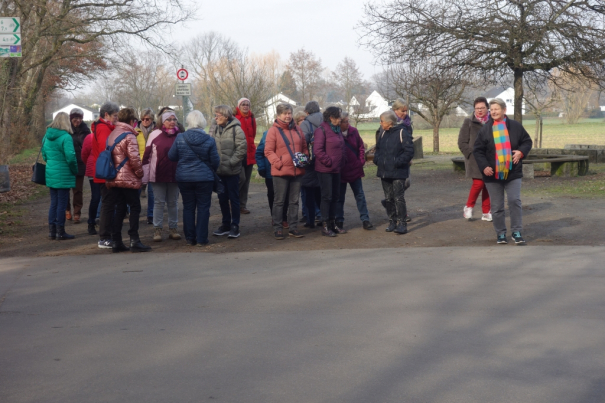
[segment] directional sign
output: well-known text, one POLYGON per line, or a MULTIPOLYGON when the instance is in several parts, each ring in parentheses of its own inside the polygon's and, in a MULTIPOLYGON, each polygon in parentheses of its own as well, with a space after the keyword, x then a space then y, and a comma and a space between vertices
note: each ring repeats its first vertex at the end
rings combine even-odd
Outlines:
POLYGON ((20 18, 16 17, 2 17, 4 18, 0 18, 0 33, 20 33, 20 18))
POLYGON ((0 34, 0 45, 21 45, 21 35, 19 34, 0 34))
POLYGON ((182 68, 177 71, 177 75, 178 79, 183 81, 187 79, 188 77, 188 71, 182 68))
POLYGON ((175 92, 177 96, 191 96, 191 84, 187 83, 179 83, 181 84, 176 84, 175 92))
POLYGON ((22 57, 22 47, 20 46, 10 46, 0 45, 0 57, 22 57))

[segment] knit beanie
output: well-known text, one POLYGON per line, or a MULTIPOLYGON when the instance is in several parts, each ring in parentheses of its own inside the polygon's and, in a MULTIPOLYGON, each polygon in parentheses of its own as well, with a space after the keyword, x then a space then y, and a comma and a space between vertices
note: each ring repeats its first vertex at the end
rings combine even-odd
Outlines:
POLYGON ((247 98, 241 98, 237 103, 237 108, 240 109, 240 106, 242 102, 247 101, 249 102, 247 103, 251 103, 249 99, 247 98))
POLYGON ((79 108, 73 108, 70 112, 69 116, 70 120, 76 117, 78 117, 83 118, 84 114, 82 110, 79 108))

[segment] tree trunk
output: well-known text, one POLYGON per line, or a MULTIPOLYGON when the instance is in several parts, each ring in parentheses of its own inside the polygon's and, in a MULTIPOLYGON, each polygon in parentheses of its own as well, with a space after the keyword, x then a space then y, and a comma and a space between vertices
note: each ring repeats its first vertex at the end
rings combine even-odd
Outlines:
POLYGON ((540 116, 539 114, 535 114, 536 118, 535 125, 535 132, 534 145, 537 149, 538 148, 540 131, 540 116))
POLYGON ((439 153, 439 129, 441 121, 437 119, 433 125, 433 152, 437 153, 438 151, 439 153))
POLYGON ((514 72, 514 119, 520 123, 522 123, 522 117, 523 95, 524 97, 523 88, 523 70, 519 69, 515 69, 514 72))

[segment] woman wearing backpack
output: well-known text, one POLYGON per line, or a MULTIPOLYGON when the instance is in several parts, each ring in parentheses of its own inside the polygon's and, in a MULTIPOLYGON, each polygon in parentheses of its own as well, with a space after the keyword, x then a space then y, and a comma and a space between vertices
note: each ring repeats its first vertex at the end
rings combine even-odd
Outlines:
POLYGON ((390 221, 386 231, 401 234, 407 233, 407 224, 405 219, 407 211, 404 195, 406 178, 409 178, 409 165, 414 155, 414 148, 411 136, 402 123, 398 125, 397 115, 391 110, 380 114, 380 124, 383 131, 377 138, 376 149, 373 162, 378 166, 377 175, 381 180, 385 198, 386 209, 390 221))
POLYGON ((177 122, 176 114, 171 110, 167 110, 159 116, 159 128, 150 133, 147 142, 143 159, 144 178, 143 182, 153 182, 154 205, 153 216, 154 234, 153 239, 156 243, 162 241, 163 219, 164 205, 168 206, 168 217, 169 239, 180 240, 182 236, 177 232, 178 218, 178 206, 179 188, 175 177, 177 164, 168 158, 168 153, 180 131, 177 122))
POLYGON ((298 218, 299 200, 301 180, 305 170, 296 166, 292 156, 297 153, 301 153, 308 157, 307 144, 301 129, 293 122, 293 109, 291 105, 282 103, 276 106, 277 117, 272 126, 268 131, 265 144, 265 155, 270 163, 275 195, 272 210, 274 234, 275 238, 279 240, 284 239, 284 228, 282 220, 286 194, 288 194, 289 201, 287 206, 288 216, 289 236, 300 238, 304 236, 297 230, 298 218))
POLYGON ((43 158, 46 162, 46 185, 50 191, 51 202, 49 210, 49 239, 67 240, 76 238, 74 236, 66 233, 64 228, 66 218, 65 213, 70 190, 75 187, 78 170, 78 164, 71 134, 72 130, 69 116, 65 112, 60 112, 55 117, 53 121, 49 126, 45 135, 41 151, 43 158))
POLYGON ((341 109, 337 107, 328 107, 323 113, 323 122, 315 131, 314 137, 315 169, 320 184, 321 192, 321 201, 322 235, 332 237, 337 235, 347 233, 344 229, 336 225, 335 220, 338 200, 340 191, 341 171, 345 163, 345 148, 344 139, 340 128, 341 118, 341 109))
POLYGON ((200 111, 195 110, 188 114, 186 121, 188 130, 184 133, 178 134, 175 141, 168 154, 170 160, 177 162, 176 178, 183 201, 183 227, 187 245, 205 246, 209 243, 208 236, 208 229, 211 203, 215 172, 221 162, 217 150, 215 140, 205 133, 206 120, 200 111), (197 223, 196 220, 196 209, 197 211, 197 223))

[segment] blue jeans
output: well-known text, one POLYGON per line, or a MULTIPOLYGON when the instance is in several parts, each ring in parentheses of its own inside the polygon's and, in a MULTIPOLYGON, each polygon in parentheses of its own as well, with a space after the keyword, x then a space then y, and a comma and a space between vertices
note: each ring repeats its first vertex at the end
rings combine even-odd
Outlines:
MULTIPOLYGON (((356 202, 361 221, 369 221, 369 215, 366 201, 365 196, 362 185, 362 179, 360 178, 349 184, 353 192, 356 202)), ((347 188, 347 183, 340 183, 340 194, 338 202, 336 209, 336 222, 344 222, 344 210, 345 196, 347 188)))
POLYGON ((59 227, 65 227, 65 213, 67 206, 69 195, 70 189, 63 189, 49 188, 50 192, 51 201, 49 211, 49 216, 48 221, 50 225, 55 225, 59 227))
POLYGON ((224 193, 218 195, 220 207, 222 215, 222 225, 229 225, 234 224, 239 226, 240 220, 239 182, 239 174, 235 175, 225 176, 219 176, 225 188, 224 193))
MULTIPOLYGON (((307 198, 306 194, 307 190, 307 187, 301 186, 301 195, 300 199, 302 202, 302 214, 304 218, 308 220, 309 215, 308 212, 308 206, 306 202, 307 198)), ((315 213, 314 216, 319 218, 320 214, 320 201, 316 203, 314 202, 315 209, 315 213)))
POLYGON ((183 227, 185 238, 189 241, 194 241, 200 244, 205 244, 209 242, 208 237, 208 230, 212 195, 213 181, 205 181, 201 182, 178 182, 183 204, 183 227), (197 209, 197 222, 196 219, 196 207, 197 209))
POLYGON ((89 180, 91 191, 91 198, 89 206, 88 217, 87 224, 95 224, 95 218, 98 218, 100 213, 101 195, 100 184, 95 183, 92 179, 89 180))

